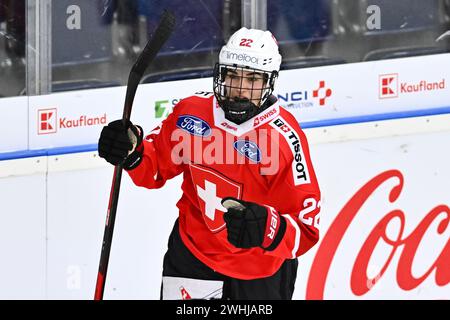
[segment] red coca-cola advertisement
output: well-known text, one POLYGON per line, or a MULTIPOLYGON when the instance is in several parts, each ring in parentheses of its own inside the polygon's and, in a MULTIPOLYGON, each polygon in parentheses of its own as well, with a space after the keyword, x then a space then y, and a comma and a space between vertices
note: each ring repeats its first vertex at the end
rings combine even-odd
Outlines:
POLYGON ((442 132, 423 135, 413 135, 318 145, 312 149, 323 194, 323 202, 321 214, 321 240, 311 251, 299 258, 300 265, 294 299, 450 299, 450 173, 449 164, 450 156, 443 147, 450 142, 450 134, 442 132))

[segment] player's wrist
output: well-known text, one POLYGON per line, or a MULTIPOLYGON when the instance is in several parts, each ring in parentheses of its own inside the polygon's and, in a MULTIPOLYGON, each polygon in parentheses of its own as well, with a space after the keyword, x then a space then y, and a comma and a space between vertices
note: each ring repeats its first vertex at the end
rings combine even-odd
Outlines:
POLYGON ((122 167, 126 170, 131 170, 135 168, 142 162, 144 149, 143 138, 143 129, 138 125, 133 125, 129 128, 130 132, 129 135, 134 147, 128 156, 125 160, 122 167))
POLYGON ((266 229, 263 237, 263 241, 261 245, 261 248, 267 251, 272 251, 276 249, 282 240, 286 231, 286 219, 272 208, 272 210, 268 210, 268 214, 266 224, 266 229))

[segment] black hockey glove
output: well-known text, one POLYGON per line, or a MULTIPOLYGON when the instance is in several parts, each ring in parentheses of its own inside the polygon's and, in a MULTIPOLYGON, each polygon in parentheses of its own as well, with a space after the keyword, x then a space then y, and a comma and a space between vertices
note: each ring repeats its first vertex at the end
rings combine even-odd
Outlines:
POLYGON ((228 241, 238 248, 245 248, 260 247, 266 250, 271 251, 275 249, 283 238, 286 228, 286 222, 284 218, 272 208, 266 206, 262 206, 255 203, 243 201, 235 198, 227 197, 222 200, 222 205, 228 210, 223 216, 225 221, 228 233, 228 241))
POLYGON ((122 120, 116 120, 103 127, 98 144, 98 148, 99 156, 103 158, 108 162, 116 166, 122 163, 123 169, 130 170, 138 166, 142 159, 143 147, 142 143, 143 137, 143 131, 141 127, 133 125, 129 120, 124 127, 122 120))

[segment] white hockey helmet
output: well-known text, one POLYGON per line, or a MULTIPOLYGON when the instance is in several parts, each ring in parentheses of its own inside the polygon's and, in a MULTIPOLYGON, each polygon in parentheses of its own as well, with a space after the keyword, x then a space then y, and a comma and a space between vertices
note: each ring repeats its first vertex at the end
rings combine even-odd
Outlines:
MULTIPOLYGON (((235 32, 230 38, 226 45, 222 47, 219 56, 219 62, 216 64, 214 72, 214 91, 218 104, 223 110, 227 119, 238 124, 243 123, 270 106, 270 100, 268 100, 274 89, 275 80, 277 79, 282 57, 279 53, 277 41, 270 31, 265 31, 254 29, 248 29, 244 27, 235 32), (232 92, 240 96, 241 92, 249 90, 243 86, 243 80, 244 76, 234 82, 226 82, 227 74, 232 72, 239 74, 252 74, 259 73, 263 76, 264 86, 256 88, 251 88, 251 97, 248 99, 242 99, 236 96, 231 96, 232 92)), ((244 78, 251 78, 248 75, 244 78)))
POLYGON ((226 45, 222 47, 219 57, 219 63, 221 64, 233 66, 233 65, 246 67, 251 69, 255 69, 271 73, 274 71, 279 72, 281 61, 281 56, 279 52, 277 41, 270 31, 265 31, 254 29, 248 29, 244 27, 234 33, 230 38, 226 45))

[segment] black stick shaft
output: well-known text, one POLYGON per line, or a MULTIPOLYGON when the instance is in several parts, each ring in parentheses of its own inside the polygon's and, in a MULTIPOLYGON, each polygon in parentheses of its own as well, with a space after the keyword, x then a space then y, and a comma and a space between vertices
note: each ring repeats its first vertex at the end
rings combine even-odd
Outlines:
MULTIPOLYGON (((141 79, 146 69, 156 56, 158 52, 170 36, 174 29, 175 25, 175 17, 169 12, 165 10, 163 16, 156 30, 133 66, 130 72, 128 81, 122 120, 126 124, 131 115, 132 106, 137 89, 141 79)), ((109 259, 112 241, 115 220, 118 202, 122 172, 122 164, 115 167, 111 188, 102 246, 94 299, 102 301, 104 292, 109 259)))

